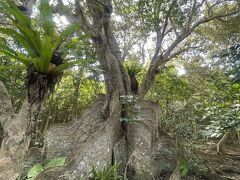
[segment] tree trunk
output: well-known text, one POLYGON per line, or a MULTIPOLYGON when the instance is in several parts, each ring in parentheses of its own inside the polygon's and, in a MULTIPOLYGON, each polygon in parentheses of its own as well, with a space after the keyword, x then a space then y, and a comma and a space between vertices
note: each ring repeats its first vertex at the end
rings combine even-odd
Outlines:
MULTIPOLYGON (((78 107, 77 109, 78 104, 79 88, 81 80, 81 78, 79 77, 73 77, 73 82, 74 90, 72 100, 72 118, 76 118, 77 114, 77 113, 78 107)), ((80 75, 81 77, 81 73, 79 73, 80 75)))
MULTIPOLYGON (((2 142, 0 154, 0 177, 13 177, 11 178, 15 179, 20 176, 25 177, 29 168, 35 163, 41 159, 41 153, 39 149, 38 151, 39 157, 34 157, 37 151, 35 149, 33 154, 31 147, 39 147, 40 134, 39 125, 41 121, 41 117, 43 110, 43 106, 49 92, 49 89, 53 87, 57 81, 50 79, 44 75, 40 75, 34 72, 35 75, 29 74, 28 85, 28 97, 24 102, 22 107, 18 114, 14 114, 12 111, 12 106, 10 98, 4 85, 0 81, 0 97, 3 107, 0 107, 0 121, 3 128, 4 133, 4 137, 2 142)), ((7 179, 9 178, 2 178, 7 179)))
POLYGON ((166 63, 163 59, 160 64, 158 63, 152 63, 155 61, 151 61, 153 62, 151 63, 149 68, 143 80, 143 82, 140 86, 139 91, 139 97, 140 99, 144 99, 144 98, 146 94, 150 89, 152 86, 153 85, 156 74, 160 73, 163 69, 165 66, 166 63))
POLYGON ((160 130, 159 124, 161 115, 159 108, 156 104, 146 101, 137 102, 136 104, 139 108, 137 111, 139 122, 127 125, 127 136, 125 137, 122 129, 120 120, 121 114, 121 105, 118 101, 117 92, 111 100, 110 104, 115 109, 107 120, 102 118, 100 107, 104 103, 104 99, 100 98, 87 110, 83 114, 79 119, 64 125, 56 125, 51 127, 46 134, 45 139, 44 153, 46 158, 45 161, 58 157, 67 157, 67 162, 63 167, 51 168, 45 170, 35 179, 64 179, 68 180, 83 179, 88 179, 93 166, 98 170, 110 165, 121 163, 119 172, 123 174, 126 170, 126 174, 129 179, 149 179, 163 177, 169 177, 175 169, 177 164, 175 157, 175 149, 174 140, 166 133, 160 130))
POLYGON ((28 69, 27 76, 27 98, 30 105, 29 108, 29 116, 28 125, 26 133, 29 145, 29 148, 34 147, 40 147, 44 144, 42 144, 41 135, 40 126, 42 122, 42 117, 44 110, 44 104, 46 100, 49 95, 53 90, 56 84, 60 81, 61 77, 61 74, 53 75, 44 75, 34 71, 36 70, 31 67, 28 69))

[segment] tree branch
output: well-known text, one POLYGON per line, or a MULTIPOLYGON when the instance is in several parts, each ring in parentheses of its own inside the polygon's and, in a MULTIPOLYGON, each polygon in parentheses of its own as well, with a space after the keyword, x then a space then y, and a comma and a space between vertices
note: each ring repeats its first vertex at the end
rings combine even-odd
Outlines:
POLYGON ((62 0, 57 0, 57 4, 54 8, 53 6, 52 9, 53 13, 59 13, 57 14, 65 16, 71 23, 77 22, 76 21, 76 20, 72 13, 71 14, 71 10, 65 6, 64 5, 62 0))
POLYGON ((188 47, 179 49, 179 50, 171 54, 166 60, 166 61, 171 60, 171 59, 176 57, 181 54, 191 49, 195 49, 200 47, 198 46, 190 46, 188 47))
POLYGON ((221 14, 206 18, 204 18, 195 23, 189 30, 189 34, 190 33, 196 29, 199 25, 206 23, 218 18, 222 18, 234 15, 238 13, 240 13, 240 9, 238 9, 236 10, 225 14, 221 14))
POLYGON ((189 28, 191 24, 191 22, 193 18, 194 15, 198 9, 202 6, 205 1, 206 0, 202 0, 202 1, 198 6, 197 4, 197 0, 194 0, 194 1, 191 12, 190 11, 189 18, 187 23, 187 27, 189 28))
POLYGON ((192 17, 193 19, 194 14, 198 8, 200 8, 204 1, 204 0, 202 2, 199 6, 193 5, 191 18, 188 22, 189 27, 185 27, 181 29, 181 32, 177 33, 177 28, 174 24, 170 17, 169 16, 170 23, 171 21, 172 29, 174 30, 177 37, 176 38, 166 50, 158 56, 157 60, 151 62, 151 63, 144 79, 143 82, 140 87, 139 94, 140 98, 143 98, 151 86, 153 84, 157 69, 173 58, 189 49, 190 48, 185 48, 178 51, 172 54, 171 54, 174 49, 184 40, 199 26, 202 24, 209 22, 215 19, 220 18, 231 16, 236 14, 240 12, 240 11, 239 7, 238 9, 228 13, 215 15, 214 16, 201 18, 201 19, 191 25, 192 17))
POLYGON ((75 11, 75 16, 79 18, 80 22, 83 27, 84 30, 89 33, 90 31, 92 34, 90 22, 88 21, 84 13, 83 8, 78 0, 75 0, 75 7, 76 13, 75 11))
POLYGON ((168 22, 169 20, 170 14, 176 1, 173 1, 171 5, 170 6, 169 10, 167 11, 166 16, 163 23, 163 27, 162 28, 158 27, 156 28, 157 40, 155 50, 155 52, 152 59, 151 64, 155 62, 157 59, 159 55, 159 53, 161 49, 163 40, 165 36, 168 32, 166 34, 166 30, 168 26, 168 22))
POLYGON ((155 62, 156 61, 158 56, 159 56, 159 53, 161 48, 162 42, 164 37, 163 34, 162 34, 160 29, 159 29, 157 30, 156 31, 157 35, 157 39, 156 43, 155 52, 152 59, 151 64, 155 62))
MULTIPOLYGON (((165 52, 163 56, 165 58, 167 58, 175 47, 179 44, 187 37, 200 25, 211 21, 218 18, 230 16, 240 12, 240 9, 235 10, 237 11, 229 12, 230 13, 216 15, 208 18, 204 18, 198 21, 194 24, 193 25, 192 27, 187 29, 183 29, 182 32, 176 39, 169 47, 165 52)), ((159 56, 158 61, 160 58, 159 56)))

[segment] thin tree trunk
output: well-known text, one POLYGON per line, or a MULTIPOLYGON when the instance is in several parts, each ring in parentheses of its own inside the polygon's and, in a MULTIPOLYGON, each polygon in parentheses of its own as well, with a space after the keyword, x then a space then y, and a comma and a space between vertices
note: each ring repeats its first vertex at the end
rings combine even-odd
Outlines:
POLYGON ((72 100, 72 118, 76 118, 77 115, 78 105, 79 89, 79 88, 81 81, 80 77, 76 77, 78 78, 73 79, 74 90, 72 100))
POLYGON ((139 91, 139 97, 140 99, 144 99, 145 96, 148 91, 149 91, 153 84, 155 79, 156 74, 160 73, 163 69, 165 67, 166 61, 165 63, 164 59, 160 65, 157 63, 151 63, 149 68, 143 80, 143 82, 140 86, 139 91))

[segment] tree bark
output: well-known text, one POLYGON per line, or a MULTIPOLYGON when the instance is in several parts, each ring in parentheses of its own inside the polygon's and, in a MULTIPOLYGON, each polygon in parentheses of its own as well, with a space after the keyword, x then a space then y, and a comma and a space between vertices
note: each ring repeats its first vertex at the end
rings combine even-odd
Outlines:
MULTIPOLYGON (((79 92, 79 88, 81 81, 81 77, 73 77, 73 84, 74 90, 72 100, 72 118, 76 118, 77 114, 77 110, 79 109, 77 109, 78 103, 79 92)), ((78 73, 81 74, 83 73, 78 73)))
POLYGON ((161 113, 157 104, 147 101, 136 102, 138 107, 137 112, 139 118, 139 122, 127 125, 127 137, 124 136, 119 118, 121 117, 121 105, 118 101, 118 93, 116 93, 111 100, 111 106, 115 109, 107 120, 102 118, 99 108, 104 101, 100 99, 93 104, 86 112, 84 112, 81 118, 65 125, 56 125, 51 127, 48 131, 45 137, 45 153, 46 161, 58 157, 68 157, 65 166, 54 168, 49 168, 45 170, 36 178, 37 180, 54 179, 64 179, 68 180, 83 179, 88 179, 93 165, 98 171, 107 166, 121 163, 119 171, 120 174, 126 173, 126 175, 129 179, 134 178, 141 180, 163 177, 169 177, 175 169, 177 164, 175 159, 176 155, 174 140, 166 133, 160 130, 160 121, 161 113))
POLYGON ((28 111, 29 103, 25 100, 21 109, 18 114, 14 114, 13 111, 11 101, 6 89, 2 82, 0 82, 0 98, 1 102, 0 111, 0 121, 4 131, 4 135, 0 151, 0 179, 4 179, 15 180, 19 175, 21 171, 21 167, 23 160, 23 158, 27 150, 27 143, 26 139, 25 134, 27 127, 28 111))
POLYGON ((123 66, 121 56, 121 52, 115 37, 111 28, 111 22, 112 4, 111 0, 97 1, 91 0, 87 1, 88 8, 90 15, 93 19, 91 23, 87 21, 87 19, 83 13, 83 8, 80 4, 76 3, 79 20, 83 25, 88 33, 91 32, 93 37, 92 38, 96 51, 97 58, 103 71, 104 78, 106 86, 106 102, 104 106, 103 111, 106 117, 109 112, 111 107, 109 107, 109 102, 114 91, 119 91, 119 96, 124 95, 130 94, 130 80, 128 75, 126 71, 123 66))
POLYGON ((158 63, 151 63, 149 69, 148 67, 148 71, 147 71, 142 83, 140 86, 139 91, 139 97, 140 99, 144 99, 145 96, 148 91, 149 91, 153 84, 155 79, 155 76, 161 72, 165 66, 166 62, 166 60, 165 62, 163 58, 160 64, 158 63))

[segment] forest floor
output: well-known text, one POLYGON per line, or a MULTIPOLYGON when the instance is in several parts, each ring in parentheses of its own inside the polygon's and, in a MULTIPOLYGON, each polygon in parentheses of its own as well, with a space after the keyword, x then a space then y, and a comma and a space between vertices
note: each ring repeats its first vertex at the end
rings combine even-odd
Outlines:
POLYGON ((240 145, 237 141, 226 144, 226 149, 229 153, 228 154, 224 153, 218 153, 217 150, 217 143, 219 142, 215 141, 211 140, 212 141, 209 141, 205 144, 201 146, 201 147, 198 151, 198 157, 203 160, 204 161, 202 161, 205 167, 207 167, 208 171, 205 175, 197 176, 195 175, 186 177, 185 180, 205 180, 203 179, 210 180, 240 180, 240 145))

